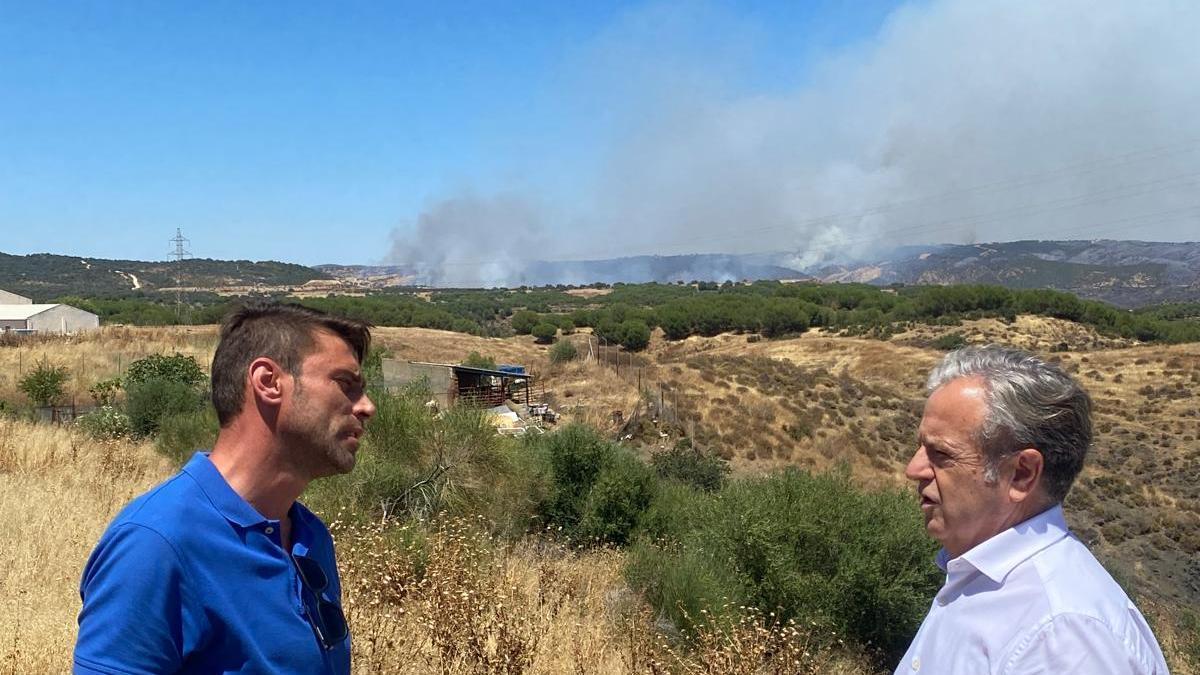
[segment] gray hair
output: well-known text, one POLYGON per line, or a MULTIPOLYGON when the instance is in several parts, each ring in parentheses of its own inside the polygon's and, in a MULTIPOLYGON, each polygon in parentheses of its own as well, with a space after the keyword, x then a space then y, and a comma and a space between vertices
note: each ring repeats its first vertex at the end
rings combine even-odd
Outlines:
POLYGON ((996 481, 1000 461, 1023 448, 1034 448, 1043 455, 1043 484, 1045 492, 1055 503, 1063 501, 1081 468, 1092 440, 1091 399, 1081 386, 1060 368, 1023 351, 996 345, 982 347, 965 347, 949 353, 930 374, 927 383, 927 392, 931 394, 940 387, 958 378, 977 377, 984 380, 988 411, 977 438, 986 455, 985 480, 996 481))

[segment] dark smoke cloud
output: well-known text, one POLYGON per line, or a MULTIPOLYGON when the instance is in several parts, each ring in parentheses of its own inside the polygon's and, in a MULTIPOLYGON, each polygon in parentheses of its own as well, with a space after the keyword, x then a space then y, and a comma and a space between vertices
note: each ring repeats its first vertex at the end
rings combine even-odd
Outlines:
MULTIPOLYGON (((577 202, 555 205, 575 233, 556 248, 519 246, 509 262, 485 275, 499 283, 519 279, 521 258, 554 256, 599 258, 646 253, 792 251, 791 265, 802 266, 910 243, 1086 238, 1195 239, 1199 230, 1197 184, 1200 173, 1200 56, 1200 2, 1141 2, 951 0, 912 4, 895 11, 876 37, 827 56, 785 89, 757 86, 756 26, 729 10, 692 3, 659 3, 629 13, 599 34, 567 67, 566 110, 604 110, 600 120, 579 119, 581 131, 602 141, 579 149, 580 156, 595 159, 580 179, 577 202)), ((455 239, 475 237, 480 223, 505 222, 522 229, 520 242, 569 227, 529 199, 465 197, 437 204, 419 217, 415 235, 398 235, 398 260, 419 262, 447 279, 457 274, 449 263, 474 260, 455 239), (471 208, 449 207, 466 199, 471 208)))

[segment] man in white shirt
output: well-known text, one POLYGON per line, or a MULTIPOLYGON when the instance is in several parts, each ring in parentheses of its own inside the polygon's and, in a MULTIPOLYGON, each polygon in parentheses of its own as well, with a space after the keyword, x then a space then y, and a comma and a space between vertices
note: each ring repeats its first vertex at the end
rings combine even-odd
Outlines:
POLYGON ((1168 671, 1161 650, 1143 616, 1085 546, 1068 531, 1060 505, 1081 468, 1091 440, 1091 401, 1081 387, 1060 369, 1024 352, 996 346, 961 349, 946 356, 930 375, 927 385, 929 396, 919 430, 918 448, 905 470, 906 477, 916 482, 928 533, 944 546, 936 561, 948 577, 895 673, 988 674, 1005 675, 1048 673, 1167 675, 1168 671))

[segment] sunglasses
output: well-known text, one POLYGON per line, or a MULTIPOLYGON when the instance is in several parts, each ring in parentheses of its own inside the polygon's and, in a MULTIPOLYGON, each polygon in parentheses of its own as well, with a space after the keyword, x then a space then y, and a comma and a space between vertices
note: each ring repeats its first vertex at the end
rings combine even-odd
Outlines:
POLYGON ((340 606, 323 598, 321 594, 329 587, 329 580, 319 563, 311 558, 301 555, 292 555, 293 560, 303 586, 315 597, 317 610, 315 615, 306 607, 306 616, 318 639, 324 649, 329 650, 344 641, 348 634, 348 628, 344 614, 340 606))

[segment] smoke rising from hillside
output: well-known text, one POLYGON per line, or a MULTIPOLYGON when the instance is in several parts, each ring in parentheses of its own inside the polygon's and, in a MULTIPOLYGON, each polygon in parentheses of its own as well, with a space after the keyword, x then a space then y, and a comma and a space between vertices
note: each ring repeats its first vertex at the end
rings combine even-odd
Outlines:
POLYGON ((603 110, 603 121, 580 118, 581 137, 601 139, 576 149, 583 171, 572 202, 554 205, 570 228, 533 199, 516 197, 453 197, 420 214, 415 227, 397 233, 394 261, 418 261, 445 279, 474 268, 445 266, 480 258, 461 251, 504 222, 517 243, 500 250, 509 262, 482 275, 499 284, 519 279, 522 258, 607 257, 645 253, 792 251, 795 266, 913 243, 1087 238, 1195 239, 1200 231, 1200 100, 1193 83, 1200 80, 1200 4, 1188 2, 1012 2, 997 0, 948 0, 907 5, 893 13, 876 36, 809 65, 793 86, 763 85, 755 46, 762 27, 728 10, 691 3, 656 4, 637 9, 604 30, 565 67, 571 85, 561 94, 567 111, 603 110))

